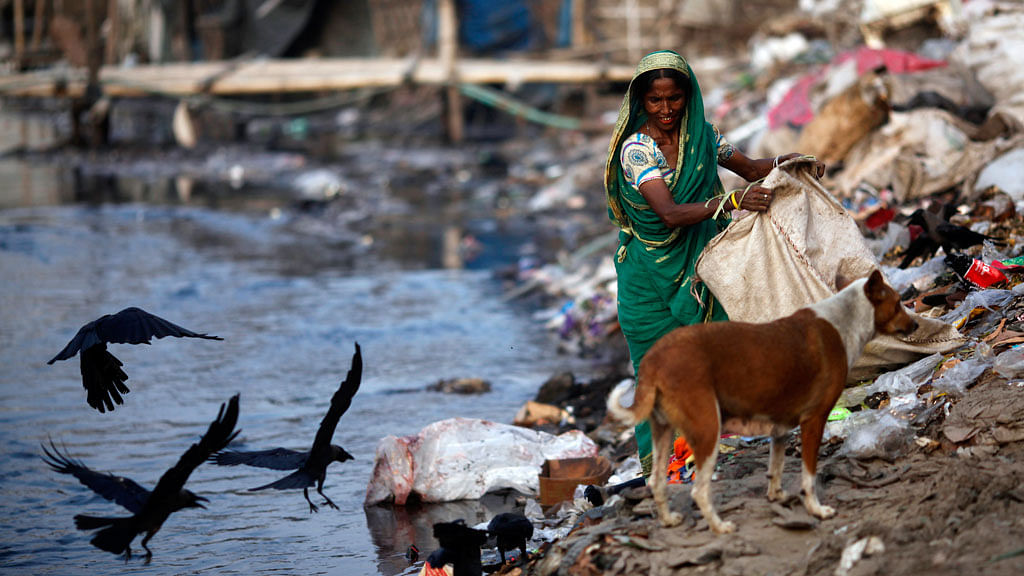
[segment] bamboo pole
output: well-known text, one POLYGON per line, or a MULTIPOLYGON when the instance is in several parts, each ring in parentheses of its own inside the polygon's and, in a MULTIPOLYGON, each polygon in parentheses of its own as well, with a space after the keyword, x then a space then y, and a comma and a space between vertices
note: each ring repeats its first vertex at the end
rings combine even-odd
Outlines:
POLYGON ((89 82, 98 85, 99 81, 99 72, 102 62, 101 62, 98 42, 97 23, 95 8, 95 3, 100 0, 86 0, 86 13, 85 17, 87 62, 89 82))
POLYGON ((463 140, 463 119, 461 97, 458 87, 459 77, 457 67, 457 48, 458 42, 457 19, 454 0, 440 0, 439 4, 438 31, 438 40, 439 56, 446 79, 447 125, 447 134, 451 141, 457 143, 463 140))
POLYGON ((30 50, 35 51, 39 48, 42 38, 42 33, 44 26, 46 0, 36 0, 33 24, 32 37, 30 45, 30 50))
POLYGON ((635 61, 639 60, 641 51, 640 44, 639 7, 638 0, 627 0, 626 7, 628 53, 631 61, 635 61))
POLYGON ((107 19, 110 25, 105 47, 105 57, 104 61, 107 65, 119 62, 119 53, 121 29, 121 21, 118 0, 108 0, 107 19))
POLYGON ((24 0, 14 0, 14 20, 15 60, 20 68, 22 62, 24 57, 25 47, 25 25, 24 0))
POLYGON ((584 0, 572 0, 571 9, 571 25, 572 35, 571 46, 574 48, 579 48, 587 45, 588 43, 585 37, 586 32, 584 15, 584 0))

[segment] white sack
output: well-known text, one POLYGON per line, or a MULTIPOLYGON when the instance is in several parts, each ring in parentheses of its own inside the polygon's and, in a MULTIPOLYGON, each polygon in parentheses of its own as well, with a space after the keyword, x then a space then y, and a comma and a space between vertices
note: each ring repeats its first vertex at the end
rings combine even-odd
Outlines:
POLYGON ((598 446, 580 430, 573 430, 558 436, 525 428, 476 419, 454 418, 433 423, 425 427, 417 435, 401 437, 387 436, 377 444, 374 469, 366 493, 364 505, 372 505, 388 501, 401 506, 415 493, 423 502, 441 502, 479 498, 488 492, 510 488, 528 495, 539 494, 539 476, 544 460, 591 457, 598 456, 598 446))
MULTIPOLYGON (((838 280, 852 281, 880 268, 852 217, 812 174, 815 161, 797 158, 784 163, 770 173, 762 185, 774 191, 774 199, 768 212, 746 214, 736 219, 706 246, 696 265, 697 274, 722 304, 732 321, 767 322, 793 313, 798 309, 836 293, 838 280)), ((952 325, 914 314, 919 324, 918 330, 906 337, 879 336, 868 343, 862 356, 849 371, 849 382, 870 378, 886 370, 907 364, 924 356, 953 349, 965 341, 952 325)))

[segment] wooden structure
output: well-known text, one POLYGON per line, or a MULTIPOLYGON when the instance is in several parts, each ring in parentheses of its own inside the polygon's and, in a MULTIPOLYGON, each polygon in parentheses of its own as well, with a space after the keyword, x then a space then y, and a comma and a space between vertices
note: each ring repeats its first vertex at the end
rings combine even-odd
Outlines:
MULTIPOLYGON (((513 86, 534 82, 576 84, 628 81, 633 72, 633 64, 613 64, 590 55, 585 62, 579 54, 554 59, 534 53, 523 59, 460 58, 458 35, 459 26, 455 0, 436 0, 437 44, 427 51, 418 43, 423 35, 415 14, 423 6, 419 0, 408 4, 394 0, 374 4, 373 33, 380 36, 376 45, 390 47, 373 56, 356 58, 322 57, 280 59, 253 57, 190 62, 188 43, 180 40, 187 25, 186 13, 202 16, 196 20, 205 51, 231 56, 216 32, 217 18, 203 19, 204 9, 218 5, 218 0, 195 0, 190 13, 181 3, 171 12, 150 0, 87 0, 73 7, 56 0, 15 0, 15 68, 24 63, 26 11, 35 13, 30 25, 35 46, 45 24, 73 67, 32 70, 0 77, 0 95, 8 97, 47 97, 70 98, 75 119, 80 111, 91 109, 99 95, 117 98, 156 96, 185 99, 195 96, 250 96, 289 93, 323 94, 356 89, 397 87, 405 84, 437 86, 444 97, 446 133, 453 142, 463 139, 462 84, 497 84, 513 86), (148 44, 148 65, 119 66, 131 49, 148 44), (151 16, 145 29, 136 24, 144 14, 151 16), (48 23, 42 15, 48 6, 54 11, 48 23), (106 36, 100 42, 99 27, 105 23, 106 36), (399 36, 405 43, 393 41, 399 36)), ((549 16, 556 0, 543 0, 549 16)), ((586 0, 573 0, 573 7, 581 10, 586 0)))
MULTIPOLYGON (((619 82, 631 79, 633 66, 582 62, 569 60, 556 61, 473 59, 461 59, 446 63, 440 59, 358 58, 340 59, 323 58, 319 59, 288 60, 258 59, 247 61, 209 62, 138 66, 132 67, 103 66, 98 72, 105 94, 115 97, 136 97, 156 94, 173 97, 185 97, 197 94, 225 95, 249 95, 283 93, 315 93, 371 87, 398 86, 405 83, 441 86, 448 85, 453 75, 459 82, 479 84, 518 84, 540 82, 565 83, 619 82)), ((47 70, 0 76, 0 94, 18 97, 80 97, 84 92, 87 76, 86 69, 47 70)))
MULTIPOLYGON (((190 0, 170 4, 156 0, 13 0, 14 69, 26 63, 26 54, 38 48, 47 33, 72 65, 70 69, 44 69, 0 76, 0 95, 10 97, 60 97, 72 100, 72 111, 91 109, 101 96, 123 98, 154 95, 185 99, 195 96, 247 96, 299 93, 319 95, 356 89, 397 87, 405 84, 437 86, 444 98, 446 131, 451 141, 462 139, 462 99, 467 95, 464 85, 544 83, 585 84, 628 81, 638 58, 651 50, 669 47, 686 52, 697 30, 742 45, 747 38, 723 30, 738 30, 744 21, 755 25, 772 9, 795 4, 796 0, 767 0, 754 7, 740 0, 534 0, 531 4, 534 24, 548 40, 571 27, 571 45, 557 48, 552 44, 521 54, 523 59, 489 59, 459 55, 457 0, 436 0, 436 44, 424 46, 423 0, 367 0, 360 10, 367 10, 368 31, 377 47, 364 57, 330 57, 329 43, 318 47, 316 56, 305 58, 236 57, 226 43, 233 20, 215 16, 225 0, 190 0), (198 33, 203 53, 222 55, 223 59, 193 62, 189 35, 198 33), (131 53, 149 65, 120 66, 131 53), (570 6, 570 20, 566 20, 565 8, 570 6)), ((333 38, 338 28, 326 27, 299 36, 333 38)), ((337 11, 339 5, 309 0, 303 6, 337 11)), ((280 3, 266 2, 269 12, 280 3)), ((324 13, 314 11, 313 22, 324 13)))

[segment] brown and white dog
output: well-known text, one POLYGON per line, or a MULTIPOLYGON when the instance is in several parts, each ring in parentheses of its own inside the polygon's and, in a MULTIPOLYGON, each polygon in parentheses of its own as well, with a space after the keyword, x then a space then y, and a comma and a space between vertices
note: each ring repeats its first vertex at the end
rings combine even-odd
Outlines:
POLYGON ((836 294, 785 317, 768 323, 722 322, 679 327, 652 345, 640 364, 633 405, 627 409, 619 402, 633 384, 621 383, 608 397, 609 414, 630 425, 646 418, 650 420, 653 446, 653 473, 650 482, 661 523, 666 527, 681 523, 682 515, 668 511, 665 473, 676 430, 680 430, 695 455, 696 470, 691 494, 713 532, 731 533, 736 525, 721 520, 713 508, 710 485, 718 454, 718 442, 722 432, 771 436, 767 496, 770 501, 785 499, 781 481, 786 434, 799 424, 802 444, 802 488, 806 510, 820 518, 832 517, 834 509, 820 504, 815 494, 817 456, 827 418, 844 388, 849 368, 860 355, 865 345, 875 334, 908 334, 918 327, 877 269, 869 277, 855 280, 836 294))

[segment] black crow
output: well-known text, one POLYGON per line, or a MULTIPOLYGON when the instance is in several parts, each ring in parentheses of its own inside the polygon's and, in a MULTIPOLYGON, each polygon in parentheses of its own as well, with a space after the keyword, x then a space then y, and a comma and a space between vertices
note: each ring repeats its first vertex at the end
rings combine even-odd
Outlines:
POLYGON ((349 461, 354 457, 340 446, 331 443, 338 421, 348 408, 360 385, 362 369, 361 347, 356 343, 350 369, 346 377, 332 397, 330 407, 321 422, 309 452, 301 452, 283 448, 278 448, 256 451, 239 451, 229 450, 218 453, 212 459, 216 464, 230 466, 242 464, 279 470, 296 470, 287 476, 270 484, 250 489, 256 491, 271 488, 280 490, 302 488, 311 513, 318 511, 318 507, 309 499, 308 488, 316 483, 318 493, 324 498, 326 504, 335 509, 339 508, 322 491, 327 469, 331 463, 349 461))
POLYGON ((976 232, 966 227, 950 223, 938 214, 925 209, 919 208, 913 212, 909 218, 908 223, 920 227, 921 231, 912 241, 899 265, 901 269, 905 268, 919 256, 931 257, 937 250, 941 246, 947 254, 955 250, 962 250, 982 243, 987 240, 1004 247, 1007 243, 1001 239, 976 232))
POLYGON ((78 514, 74 517, 76 528, 83 530, 102 529, 92 538, 91 543, 102 550, 117 554, 124 554, 127 562, 131 557, 130 543, 139 533, 145 533, 140 545, 146 550, 145 563, 150 563, 152 552, 147 545, 171 514, 185 508, 206 508, 200 503, 208 500, 184 488, 191 473, 214 453, 224 448, 240 432, 234 429, 237 422, 239 395, 235 394, 226 405, 222 404, 218 414, 198 443, 192 445, 182 456, 176 464, 162 475, 154 489, 150 491, 130 479, 90 470, 81 463, 61 454, 54 445, 52 453, 44 447, 45 461, 56 471, 75 476, 83 484, 98 494, 123 506, 134 515, 125 517, 99 517, 78 514))
POLYGON ((191 331, 136 307, 130 307, 112 315, 105 315, 81 327, 73 339, 48 364, 71 358, 80 352, 80 369, 84 386, 87 391, 87 403, 102 413, 123 403, 122 395, 130 392, 125 382, 128 377, 122 369, 123 363, 107 351, 106 343, 149 344, 152 338, 162 338, 167 336, 200 338, 218 340, 223 338, 191 331))
POLYGON ((505 552, 519 547, 522 554, 520 559, 525 562, 527 558, 526 542, 532 537, 534 529, 532 522, 522 514, 509 512, 496 515, 488 524, 487 532, 496 537, 496 542, 501 558, 502 564, 506 563, 505 552))
POLYGON ((451 522, 435 523, 433 527, 433 534, 440 544, 440 548, 429 555, 426 563, 433 568, 440 569, 446 564, 453 564, 453 576, 481 576, 483 569, 480 554, 480 548, 487 542, 487 532, 466 526, 464 520, 459 519, 451 522))
POLYGON ((986 120, 991 107, 982 105, 959 105, 936 91, 928 90, 917 93, 907 102, 903 104, 893 104, 892 110, 902 112, 922 108, 938 108, 957 116, 975 125, 980 125, 986 120))

